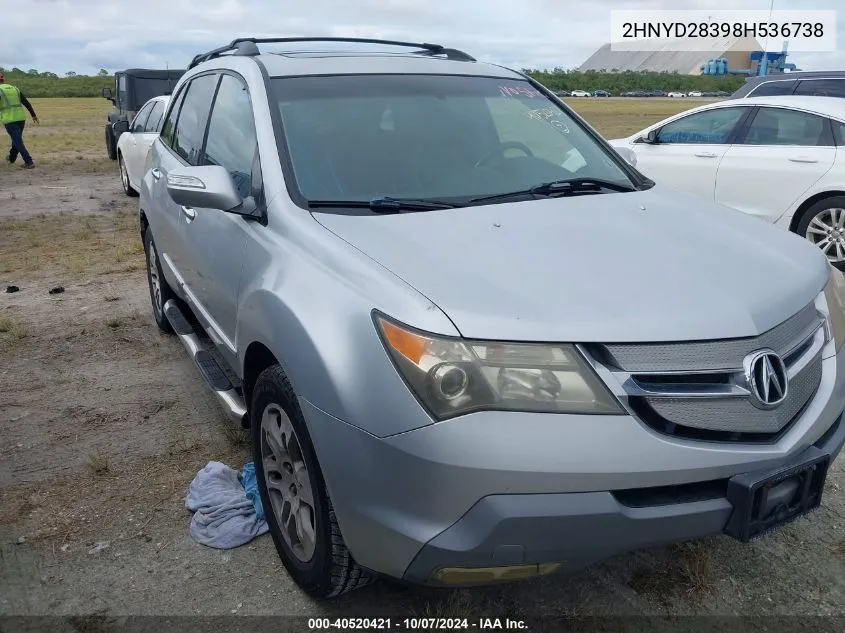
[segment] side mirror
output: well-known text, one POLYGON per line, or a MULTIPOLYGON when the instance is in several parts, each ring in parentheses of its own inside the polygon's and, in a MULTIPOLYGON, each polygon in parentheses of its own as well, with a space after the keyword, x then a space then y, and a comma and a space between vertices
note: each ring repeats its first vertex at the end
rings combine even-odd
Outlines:
POLYGON ((635 152, 631 148, 627 147, 618 146, 614 148, 617 152, 627 163, 633 167, 636 167, 637 161, 637 156, 635 152))
POLYGON ((129 130, 129 121, 121 119, 112 124, 113 135, 115 139, 119 139, 120 135, 129 130))
POLYGON ((638 141, 639 142, 647 144, 659 144, 658 135, 658 130, 651 130, 644 136, 639 138, 638 141))
POLYGON ((180 167, 171 171, 167 174, 167 192, 174 202, 182 206, 196 208, 208 208, 223 211, 230 211, 241 205, 243 201, 228 171, 221 166, 212 165, 208 166, 198 166, 180 167))
POLYGON ((114 101, 113 94, 111 89, 107 87, 106 87, 102 89, 102 95, 104 98, 113 102, 114 101))

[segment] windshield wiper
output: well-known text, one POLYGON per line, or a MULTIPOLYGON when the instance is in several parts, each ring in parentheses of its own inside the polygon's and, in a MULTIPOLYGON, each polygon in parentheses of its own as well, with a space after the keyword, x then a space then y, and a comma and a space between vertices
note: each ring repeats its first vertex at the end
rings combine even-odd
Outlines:
POLYGON ((599 193, 603 190, 609 190, 617 192, 625 192, 636 191, 633 186, 598 178, 581 177, 572 179, 560 180, 543 183, 527 189, 480 197, 471 199, 469 203, 474 203, 538 195, 542 196, 573 195, 595 193, 599 193))
POLYGON ((460 207, 460 204, 437 201, 402 199, 396 199, 388 197, 380 197, 368 201, 358 200, 312 200, 307 202, 310 208, 346 208, 369 209, 376 213, 400 213, 404 211, 421 211, 447 209, 460 207))

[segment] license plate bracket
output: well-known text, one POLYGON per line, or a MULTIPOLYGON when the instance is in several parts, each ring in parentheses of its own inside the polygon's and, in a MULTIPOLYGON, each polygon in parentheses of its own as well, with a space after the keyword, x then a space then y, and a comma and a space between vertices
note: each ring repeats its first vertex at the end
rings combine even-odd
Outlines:
POLYGON ((728 481, 727 497, 734 508, 725 528, 727 534, 743 542, 754 541, 764 534, 811 512, 820 506, 831 456, 815 447, 811 447, 793 463, 772 470, 738 475, 728 481))

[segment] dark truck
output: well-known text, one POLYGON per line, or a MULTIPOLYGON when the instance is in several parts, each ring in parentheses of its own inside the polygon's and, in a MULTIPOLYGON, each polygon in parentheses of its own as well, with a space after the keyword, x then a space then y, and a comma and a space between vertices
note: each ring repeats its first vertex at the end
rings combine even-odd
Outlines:
POLYGON ((162 70, 133 68, 115 73, 114 93, 112 88, 103 88, 102 96, 112 102, 116 110, 108 114, 108 122, 105 127, 105 141, 109 159, 116 160, 117 156, 116 145, 121 133, 127 130, 137 111, 150 99, 156 96, 169 94, 185 70, 162 70))

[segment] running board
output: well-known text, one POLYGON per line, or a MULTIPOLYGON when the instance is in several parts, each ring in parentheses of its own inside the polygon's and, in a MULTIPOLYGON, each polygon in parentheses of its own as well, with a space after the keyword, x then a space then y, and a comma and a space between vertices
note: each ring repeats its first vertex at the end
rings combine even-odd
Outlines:
POLYGON ((177 305, 173 300, 168 300, 164 307, 164 313, 175 333, 179 338, 194 361, 200 373, 230 418, 241 425, 245 425, 247 411, 243 399, 240 394, 235 388, 216 359, 203 347, 193 328, 177 305))

